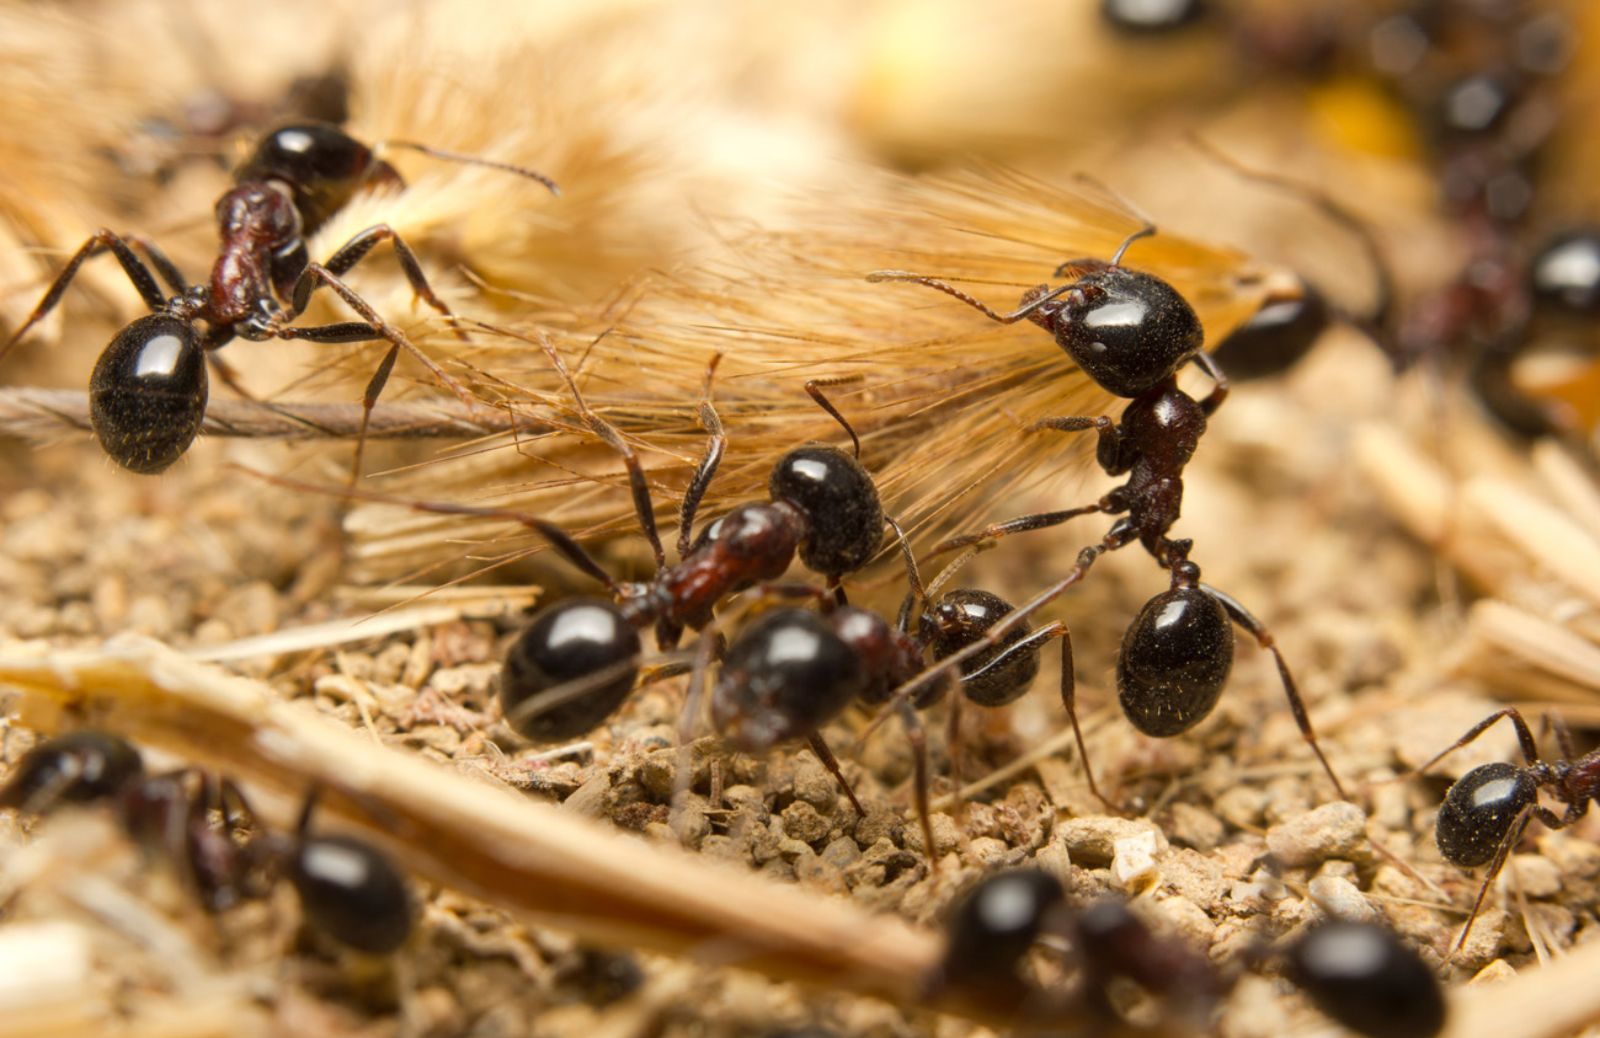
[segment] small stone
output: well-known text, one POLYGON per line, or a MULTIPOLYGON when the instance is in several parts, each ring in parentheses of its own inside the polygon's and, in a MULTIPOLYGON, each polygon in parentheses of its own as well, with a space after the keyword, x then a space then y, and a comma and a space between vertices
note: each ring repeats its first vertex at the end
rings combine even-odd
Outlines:
POLYGON ((1144 892, 1159 883, 1161 878, 1155 859, 1158 830, 1148 829, 1115 841, 1111 870, 1114 881, 1125 891, 1134 895, 1144 892))
POLYGON ((895 814, 886 810, 871 811, 857 822, 854 830, 856 841, 864 848, 873 846, 881 840, 888 840, 894 843, 901 842, 901 819, 895 814))
POLYGON ((1309 897, 1326 915, 1341 920, 1357 922, 1370 922, 1376 920, 1377 912, 1355 884, 1344 878, 1336 876, 1320 875, 1309 882, 1309 897))
POLYGON ((819 856, 833 868, 841 872, 862 858, 862 851, 854 839, 847 837, 841 837, 828 843, 819 856))
POLYGON ((1485 986, 1494 984, 1514 978, 1517 974, 1516 970, 1503 959, 1496 959, 1484 967, 1466 983, 1470 986, 1485 986))
POLYGON ((982 870, 988 870, 998 866, 1010 852, 1009 846, 1002 839, 986 836, 980 836, 969 839, 961 855, 965 863, 982 870))
POLYGON ((1217 927, 1205 910, 1187 898, 1180 895, 1165 898, 1157 902, 1157 907, 1176 933, 1198 947, 1209 947, 1215 936, 1217 927))
POLYGON ((810 802, 803 800, 796 800, 783 810, 782 815, 783 827, 786 834, 793 839, 809 844, 822 840, 828 835, 832 826, 831 820, 822 815, 810 802))
POLYGON ((728 808, 742 812, 764 813, 766 809, 765 798, 761 791, 752 786, 742 784, 727 786, 722 793, 723 802, 728 808))
POLYGON ((1365 815, 1358 806, 1340 800, 1296 815, 1269 830, 1266 840, 1269 851, 1286 867, 1306 866, 1330 858, 1349 858, 1365 840, 1365 815))
POLYGON ((1110 865, 1114 861, 1117 841, 1148 833, 1153 835, 1155 854, 1167 850, 1167 841, 1162 831, 1149 821, 1105 816, 1089 816, 1067 820, 1057 824, 1053 839, 1066 847, 1073 862, 1090 868, 1110 865))
POLYGON ((1508 916, 1501 908, 1484 908, 1474 922, 1468 938, 1454 957, 1457 963, 1468 968, 1480 968, 1496 958, 1505 937, 1508 916))
MULTIPOLYGON (((931 814, 930 822, 936 851, 935 857, 942 857, 956 849, 959 842, 959 831, 950 815, 943 813, 931 814)), ((921 824, 912 823, 906 825, 903 831, 903 838, 908 848, 920 852, 924 851, 921 824)))
POLYGON ((793 791, 795 797, 808 803, 823 813, 833 813, 839 801, 840 793, 838 785, 822 765, 809 757, 802 760, 795 769, 793 791))
POLYGON ((1222 864, 1211 857, 1190 849, 1178 849, 1165 856, 1161 864, 1161 873, 1164 887, 1206 910, 1213 910, 1219 905, 1227 887, 1222 864))
POLYGON ((1529 854, 1512 855, 1506 871, 1513 874, 1512 880, 1527 897, 1538 899, 1553 897, 1562 890, 1562 878, 1560 870, 1554 863, 1539 855, 1529 854))
POLYGON ((1170 819, 1165 831, 1172 842, 1201 851, 1208 851, 1219 845, 1225 835, 1225 827, 1222 821, 1210 812, 1188 803, 1175 803, 1169 810, 1170 819))
POLYGON ((1266 794, 1257 788, 1245 786, 1234 786, 1215 799, 1214 808, 1217 815, 1236 828, 1247 829, 1259 827, 1267 804, 1266 794))

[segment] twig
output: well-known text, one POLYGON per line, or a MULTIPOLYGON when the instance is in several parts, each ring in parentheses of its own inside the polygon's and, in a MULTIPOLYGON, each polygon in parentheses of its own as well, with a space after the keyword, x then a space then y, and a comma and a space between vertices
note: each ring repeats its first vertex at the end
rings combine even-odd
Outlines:
MULTIPOLYGON (((362 407, 355 403, 271 403, 234 399, 220 399, 209 402, 202 429, 204 435, 289 440, 353 439, 359 434, 362 407)), ((457 401, 403 402, 378 405, 373 411, 367 434, 369 439, 467 438, 511 431, 534 433, 549 431, 542 423, 522 421, 510 412, 485 405, 470 411, 457 401)), ((0 435, 33 440, 48 439, 68 430, 91 431, 87 394, 81 391, 24 387, 0 389, 0 435)))
MULTIPOLYGON (((321 810, 369 829, 421 876, 560 927, 601 945, 645 948, 685 956, 704 955, 779 979, 806 982, 1005 1024, 1016 1006, 953 1001, 954 992, 927 1003, 925 983, 941 952, 937 937, 888 917, 667 847, 626 836, 550 805, 511 794, 407 753, 378 746, 302 703, 284 702, 266 685, 199 663, 148 639, 123 638, 97 651, 53 650, 33 643, 0 647, 0 683, 18 689, 25 723, 47 730, 92 723, 226 772, 238 779, 293 800, 314 784, 323 790, 321 810)), ((1138 1028, 1110 1026, 1105 1037, 1178 1034, 1178 1027, 1138 1028)), ((1065 1014, 1051 1022, 1070 1027, 1085 1021, 1065 1014)))

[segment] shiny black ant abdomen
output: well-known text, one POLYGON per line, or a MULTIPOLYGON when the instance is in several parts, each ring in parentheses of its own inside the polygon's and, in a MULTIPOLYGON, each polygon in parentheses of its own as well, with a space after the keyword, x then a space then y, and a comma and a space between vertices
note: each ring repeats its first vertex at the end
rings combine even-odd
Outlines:
POLYGON ((1386 927, 1370 923, 1331 921, 1315 925, 1287 949, 1285 965, 1288 977, 1305 992, 1320 1011, 1343 1026, 1368 1038, 1432 1038, 1443 1029, 1447 1014, 1442 985, 1423 960, 1386 927))
MULTIPOLYGON (((356 468, 359 472, 366 422, 402 350, 417 359, 442 384, 472 407, 473 396, 341 280, 381 242, 390 241, 414 294, 447 319, 454 315, 428 282, 411 248, 386 224, 359 232, 322 263, 311 262, 305 240, 360 190, 374 183, 403 183, 396 172, 366 146, 330 124, 284 126, 266 136, 215 206, 220 248, 207 281, 192 284, 152 242, 102 228, 72 255, 27 319, 0 351, 0 359, 58 304, 84 262, 109 250, 152 313, 125 326, 103 352, 91 376, 91 414, 93 429, 106 454, 129 471, 153 475, 166 469, 187 451, 199 431, 208 399, 207 361, 232 385, 233 375, 214 353, 235 338, 256 341, 278 339, 333 344, 384 340, 391 344, 363 394, 363 434, 358 440, 356 468), (314 327, 294 326, 316 290, 325 287, 337 294, 362 319, 314 327)), ((537 180, 555 192, 553 181, 530 170, 403 142, 391 143, 443 158, 495 167, 537 180)))
POLYGON ((66 804, 103 804, 112 808, 129 837, 172 863, 208 911, 221 911, 245 900, 266 896, 273 875, 283 874, 298 893, 306 923, 342 945, 369 954, 389 954, 409 939, 416 913, 404 875, 381 851, 352 835, 318 836, 308 833, 315 797, 308 798, 292 837, 267 832, 233 782, 193 768, 148 775, 140 753, 124 739, 106 732, 82 730, 39 742, 18 762, 0 793, 0 807, 43 816, 66 804))
POLYGON ((1501 719, 1510 719, 1526 764, 1520 766, 1500 761, 1477 766, 1460 777, 1448 791, 1436 819, 1436 841, 1443 858, 1465 869, 1487 865, 1487 873, 1455 948, 1463 946, 1489 890, 1531 820, 1536 818, 1550 829, 1564 829, 1585 817, 1592 802, 1600 797, 1600 749, 1577 757, 1565 727, 1557 720, 1555 727, 1563 757, 1552 761, 1542 759, 1532 732, 1516 707, 1501 708, 1470 729, 1462 737, 1416 770, 1421 775, 1445 756, 1472 741, 1501 719), (1538 803, 1539 790, 1545 790, 1566 807, 1560 815, 1538 803))

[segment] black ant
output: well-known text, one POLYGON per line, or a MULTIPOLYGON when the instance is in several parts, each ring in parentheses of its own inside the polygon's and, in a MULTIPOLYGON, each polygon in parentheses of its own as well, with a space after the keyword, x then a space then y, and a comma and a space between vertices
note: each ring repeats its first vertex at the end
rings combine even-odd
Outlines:
POLYGON ((341 945, 377 956, 394 952, 410 937, 415 913, 405 879, 387 856, 356 836, 310 836, 309 828, 315 797, 308 797, 292 838, 264 831, 239 789, 231 781, 191 767, 163 774, 147 774, 139 751, 120 737, 101 731, 82 730, 40 742, 18 762, 0 794, 0 806, 41 816, 64 804, 108 803, 133 840, 173 862, 208 911, 219 912, 245 900, 265 897, 273 876, 283 874, 298 894, 306 922, 341 945))
POLYGON ((1446 1006, 1441 983, 1418 954, 1383 925, 1335 920, 1313 925, 1285 951, 1285 972, 1321 1012, 1350 1030, 1370 1038, 1432 1038, 1444 1029, 1446 1006))
POLYGON ((1564 759, 1553 761, 1542 760, 1532 731, 1515 707, 1506 707, 1490 715, 1415 771, 1421 775, 1449 753, 1470 743, 1503 717, 1512 720, 1526 765, 1497 762, 1476 766, 1454 782, 1447 793, 1436 818, 1436 842, 1443 858, 1462 868, 1473 868, 1487 864, 1488 871, 1455 947, 1461 949, 1492 885, 1532 817, 1554 830, 1568 827, 1585 816, 1592 801, 1600 796, 1600 750, 1577 757, 1564 724, 1554 724, 1564 759), (1537 802, 1540 788, 1548 790, 1566 809, 1559 815, 1537 802))
MULTIPOLYGON (((322 264, 309 259, 306 239, 362 189, 377 184, 402 184, 398 173, 368 147, 333 125, 305 124, 281 127, 264 137, 215 206, 221 246, 208 281, 192 285, 152 242, 102 229, 86 241, 72 256, 25 322, 0 351, 0 360, 58 303, 84 261, 110 250, 152 313, 123 327, 100 356, 89 379, 92 428, 107 454, 121 466, 141 474, 157 474, 172 465, 188 448, 199 431, 208 398, 207 359, 218 364, 219 375, 232 384, 232 374, 213 353, 236 337, 254 341, 277 339, 343 343, 384 340, 392 344, 363 392, 363 434, 358 440, 356 469, 359 473, 366 422, 402 350, 417 358, 436 379, 472 407, 472 395, 346 285, 341 278, 383 241, 390 241, 413 292, 447 319, 454 315, 430 286, 412 249, 385 223, 360 231, 322 264), (363 320, 311 327, 292 326, 318 287, 329 287, 363 320), (175 294, 165 298, 156 274, 175 294), (134 252, 135 245, 146 254, 148 264, 134 252)), ((406 142, 389 143, 442 158, 503 169, 539 181, 555 192, 557 186, 541 173, 406 142)))
POLYGON ((1043 870, 1024 868, 998 872, 982 879, 958 901, 947 917, 945 953, 926 984, 931 994, 955 991, 982 1003, 1005 1006, 1025 1021, 1043 1021, 1069 1012, 1088 1013, 1105 1022, 1120 1020, 1113 994, 1115 985, 1130 982, 1162 1000, 1165 1011, 1202 1027, 1229 985, 1209 959, 1181 940, 1152 932, 1123 902, 1108 897, 1078 909, 1068 904, 1061 882, 1043 870), (1044 991, 1024 980, 1020 968, 1024 956, 1044 937, 1067 943, 1069 966, 1078 981, 1067 992, 1044 991))
MULTIPOLYGON (((1237 980, 1237 967, 1225 971, 1183 940, 1155 933, 1122 901, 1106 898, 1077 909, 1069 905, 1059 880, 1039 869, 1014 869, 987 876, 961 898, 946 919, 946 951, 927 984, 932 995, 955 990, 983 1004, 1004 1006, 1027 1022, 1043 1022, 1070 1013, 1117 1021, 1115 986, 1128 982, 1161 999, 1166 1014, 1185 1019, 1197 1030, 1206 1029, 1217 1006, 1237 980), (1043 991, 1025 981, 1019 969, 1025 954, 1047 937, 1066 942, 1078 981, 1066 994, 1043 991)), ((1369 1038, 1432 1038, 1442 1030, 1446 1013, 1442 986, 1420 957, 1385 926, 1330 920, 1311 927, 1280 953, 1286 974, 1326 1016, 1369 1038)), ((1264 947, 1248 952, 1244 961, 1264 962, 1275 954, 1264 947)))
MULTIPOLYGON (((1131 399, 1118 422, 1107 416, 1047 418, 1028 425, 1028 430, 1096 431, 1098 464, 1110 475, 1127 475, 1127 481, 1091 505, 1015 518, 941 543, 934 551, 985 545, 1011 534, 1055 526, 1083 514, 1120 515, 1100 542, 1082 549, 1071 572, 1029 606, 1043 604, 1083 578, 1099 556, 1138 540, 1171 577, 1171 589, 1149 600, 1126 631, 1117 666, 1119 698, 1126 716, 1145 734, 1163 738, 1187 731, 1212 712, 1231 670, 1233 650, 1232 620, 1253 636, 1260 647, 1272 653, 1295 721, 1343 799, 1346 793, 1319 746, 1299 692, 1270 631, 1237 600, 1200 582, 1200 568, 1188 558, 1193 541, 1167 537, 1181 510, 1184 471, 1211 416, 1229 394, 1227 377, 1202 349, 1203 331, 1195 311, 1173 287, 1156 276, 1120 266, 1131 243, 1156 233, 1149 223, 1126 238, 1109 261, 1072 259, 1058 267, 1054 275, 1074 274, 1077 279, 1054 289, 1042 284, 1026 292, 1017 310, 1002 314, 952 285, 927 276, 884 270, 867 276, 870 281, 909 281, 946 292, 1003 325, 1026 318, 1046 329, 1078 366, 1106 391, 1131 399), (1191 359, 1214 380, 1213 390, 1198 402, 1177 385, 1175 373, 1191 359)), ((1077 725, 1072 684, 1063 680, 1064 704, 1077 725)), ((1085 769, 1096 797, 1101 797, 1086 757, 1085 769)))

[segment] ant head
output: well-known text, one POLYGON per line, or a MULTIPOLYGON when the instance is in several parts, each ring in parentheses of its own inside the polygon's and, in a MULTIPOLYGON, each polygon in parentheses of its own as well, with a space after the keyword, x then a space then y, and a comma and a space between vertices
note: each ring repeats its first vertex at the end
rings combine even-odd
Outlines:
POLYGON ((1537 799, 1537 784, 1526 768, 1502 762, 1483 764, 1467 772, 1451 786, 1439 811, 1436 822, 1436 841, 1442 855, 1453 864, 1467 868, 1484 865, 1494 857, 1520 813, 1537 799))
POLYGON ((980 988, 1015 983, 1018 963, 1038 937, 1052 911, 1064 902, 1065 895, 1059 879, 1039 869, 1018 869, 996 873, 984 879, 964 895, 951 912, 946 925, 948 937, 940 972, 945 983, 953 986, 980 988))
POLYGON ((1112 264, 1085 272, 1060 299, 1059 304, 1041 307, 1039 322, 1052 332, 1058 345, 1100 386, 1119 397, 1135 398, 1167 380, 1202 348, 1204 334, 1198 317, 1188 302, 1169 284, 1158 277, 1112 264))
MULTIPOLYGON (((860 697, 864 703, 875 706, 889 702, 896 687, 916 677, 923 669, 923 653, 921 644, 874 612, 849 606, 833 608, 828 616, 832 629, 863 662, 863 669, 870 678, 860 697)), ((939 701, 949 690, 948 676, 941 675, 939 679, 927 682, 912 700, 916 709, 923 709, 939 701)))
POLYGON ((1160 738, 1181 734, 1208 716, 1218 700, 1231 669, 1234 643, 1230 620, 1223 606, 1211 595, 1196 587, 1179 586, 1154 597, 1143 607, 1127 629, 1117 661, 1116 676, 1120 703, 1130 722, 1144 734, 1160 738))
POLYGON ((770 611, 746 627, 728 648, 712 699, 713 722, 743 752, 761 752, 785 740, 811 735, 840 712, 866 687, 867 676, 860 657, 817 614, 793 607, 770 611))
POLYGON ((831 446, 813 445, 789 451, 774 465, 768 485, 771 499, 791 505, 805 517, 807 532, 797 551, 802 562, 809 569, 833 580, 859 569, 875 555, 883 539, 884 516, 876 487, 867 471, 849 454, 831 446))
POLYGON ((106 799, 118 793, 143 774, 143 762, 137 750, 118 736, 96 730, 81 730, 43 741, 31 749, 18 763, 0 794, 0 806, 35 812, 46 811, 60 803, 87 803, 106 799))
POLYGON ((259 181, 278 181, 287 186, 304 221, 304 233, 310 235, 347 203, 374 167, 372 150, 334 125, 307 123, 281 127, 262 138, 255 151, 235 173, 236 182, 259 181))
POLYGON ((516 732, 539 743, 577 738, 591 731, 623 703, 633 687, 639 669, 627 663, 637 659, 642 649, 638 633, 612 602, 600 598, 582 597, 562 601, 540 611, 508 649, 499 692, 503 715, 516 732), (616 668, 616 675, 540 711, 538 699, 546 691, 616 668))
POLYGON ((222 195, 216 206, 219 236, 224 243, 240 242, 277 250, 302 238, 302 219, 287 189, 279 182, 250 182, 243 183, 222 195))
POLYGON ((158 313, 139 318, 120 331, 97 360, 90 379, 90 410, 92 426, 106 453, 126 469, 143 474, 156 474, 168 468, 185 452, 199 432, 208 396, 208 376, 200 335, 192 322, 170 314, 158 313))
MULTIPOLYGON (((1013 611, 1012 605, 997 595, 978 589, 955 589, 945 594, 919 617, 919 634, 929 644, 936 658, 944 658, 982 639, 996 623, 1013 611)), ((1027 692, 1039 670, 1038 649, 1018 652, 1001 659, 1005 651, 1031 634, 1031 627, 1025 622, 1009 629, 998 644, 961 662, 963 693, 973 702, 986 707, 1000 706, 1015 701, 1027 692)))
POLYGON ((348 948, 374 955, 388 955, 404 944, 412 931, 415 909, 403 874, 384 853, 366 842, 348 835, 302 837, 291 856, 286 873, 301 901, 304 918, 310 926, 348 948))
POLYGON ((1312 927, 1287 950, 1286 974, 1324 1014, 1356 1033, 1384 1038, 1431 1038, 1444 1028, 1446 1008, 1441 984, 1419 956, 1382 925, 1332 920, 1312 927))
POLYGON ((1100 10, 1103 20, 1117 31, 1130 35, 1147 36, 1167 35, 1196 23, 1207 13, 1205 0, 1101 0, 1100 10))

